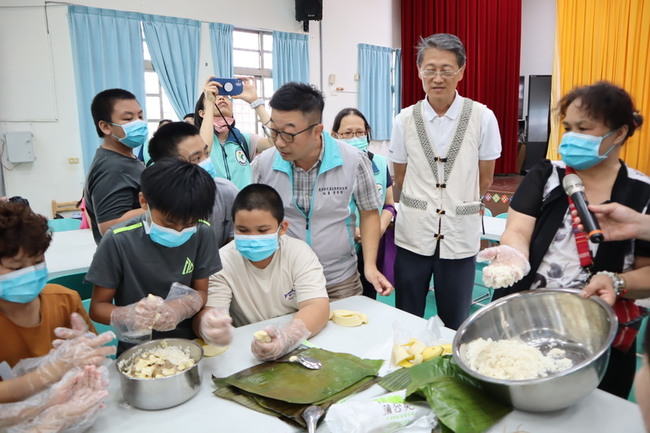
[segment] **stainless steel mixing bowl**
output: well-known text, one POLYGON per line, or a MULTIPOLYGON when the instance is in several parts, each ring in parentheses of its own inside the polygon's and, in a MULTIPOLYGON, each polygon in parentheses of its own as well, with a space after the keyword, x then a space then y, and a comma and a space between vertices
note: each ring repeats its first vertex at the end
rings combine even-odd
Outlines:
POLYGON ((200 390, 201 380, 201 361, 203 357, 203 350, 201 346, 193 341, 179 338, 169 338, 150 341, 131 348, 125 351, 117 358, 116 365, 119 375, 124 399, 131 405, 140 409, 153 410, 166 409, 183 403, 193 397, 200 390), (164 341, 169 346, 176 346, 183 349, 188 348, 190 356, 195 362, 194 366, 189 369, 169 377, 152 379, 137 379, 125 374, 134 358, 143 351, 159 347, 164 341))
POLYGON ((605 372, 609 357, 610 346, 616 334, 618 321, 612 309, 599 298, 581 298, 578 291, 567 289, 545 289, 516 293, 493 302, 472 315, 459 328, 453 341, 453 356, 463 370, 481 382, 487 391, 493 394, 505 403, 522 410, 537 412, 557 410, 573 405, 598 386, 605 372), (520 340, 539 349, 545 354, 554 347, 565 350, 565 356, 573 361, 573 366, 569 369, 540 378, 525 380, 501 380, 485 376, 471 369, 466 361, 467 343, 479 338, 498 340, 507 339, 520 340))

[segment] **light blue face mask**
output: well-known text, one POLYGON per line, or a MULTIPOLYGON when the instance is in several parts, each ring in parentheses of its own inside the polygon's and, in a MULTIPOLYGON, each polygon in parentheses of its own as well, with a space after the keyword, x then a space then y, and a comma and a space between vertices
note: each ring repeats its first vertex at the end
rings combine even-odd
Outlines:
POLYGON ((172 248, 180 246, 187 242, 197 231, 197 226, 189 227, 179 231, 173 229, 160 226, 154 222, 149 209, 147 209, 147 215, 148 223, 144 224, 145 231, 150 237, 152 241, 168 248, 172 248))
POLYGON ((563 135, 558 151, 566 165, 577 170, 583 170, 594 166, 606 158, 608 154, 617 144, 613 144, 603 155, 599 155, 599 151, 602 141, 616 131, 614 130, 601 137, 573 132, 567 132, 563 135))
POLYGON ((363 151, 367 151, 369 145, 368 141, 367 136, 363 136, 359 137, 355 137, 347 139, 340 139, 340 141, 342 141, 355 147, 363 151))
POLYGON ((238 250, 243 257, 253 262, 261 261, 271 256, 279 247, 278 235, 280 228, 279 226, 277 231, 275 233, 264 235, 245 235, 235 234, 234 237, 236 249, 238 250))
POLYGON ((110 123, 113 125, 121 127, 125 133, 125 137, 121 138, 113 134, 111 135, 130 148, 135 148, 144 144, 148 137, 148 130, 147 123, 139 119, 135 120, 124 124, 120 124, 110 123))
POLYGON ((28 303, 35 299, 41 292, 46 285, 48 272, 45 261, 36 265, 20 269, 0 276, 0 299, 16 303, 28 303))
POLYGON ((217 177, 217 173, 213 163, 210 157, 208 157, 196 165, 198 165, 199 166, 208 172, 209 175, 214 178, 217 177))

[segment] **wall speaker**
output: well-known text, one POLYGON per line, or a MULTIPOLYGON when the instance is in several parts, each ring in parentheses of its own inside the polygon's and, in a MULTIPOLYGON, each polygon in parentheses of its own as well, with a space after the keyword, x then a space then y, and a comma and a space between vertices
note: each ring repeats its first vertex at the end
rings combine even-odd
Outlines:
POLYGON ((318 21, 322 20, 322 0, 295 0, 295 6, 296 14, 295 16, 297 21, 307 21, 311 20, 318 21))

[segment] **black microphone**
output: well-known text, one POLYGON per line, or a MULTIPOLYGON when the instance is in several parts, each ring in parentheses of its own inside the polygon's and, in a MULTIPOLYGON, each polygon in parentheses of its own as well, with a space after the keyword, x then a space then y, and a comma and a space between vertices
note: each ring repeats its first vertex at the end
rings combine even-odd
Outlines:
POLYGON ((580 178, 575 174, 567 174, 563 180, 563 187, 567 195, 572 199, 582 223, 584 230, 591 241, 595 243, 601 243, 604 239, 603 233, 595 217, 588 209, 588 202, 584 193, 584 186, 580 178))

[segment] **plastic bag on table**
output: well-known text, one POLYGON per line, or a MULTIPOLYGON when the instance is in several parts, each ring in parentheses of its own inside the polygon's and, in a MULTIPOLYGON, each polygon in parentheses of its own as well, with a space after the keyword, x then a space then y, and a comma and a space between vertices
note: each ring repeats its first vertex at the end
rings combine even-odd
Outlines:
POLYGON ((333 433, 389 433, 393 432, 424 433, 430 433, 437 424, 434 413, 426 403, 412 403, 404 401, 405 391, 404 390, 363 401, 353 401, 349 400, 334 405, 329 408, 325 419, 328 429, 333 433))
POLYGON ((394 323, 394 334, 392 350, 391 363, 391 367, 410 367, 432 358, 449 352, 451 342, 443 339, 442 332, 444 325, 442 321, 437 315, 428 320, 425 328, 417 331, 402 328, 399 323, 394 323))

